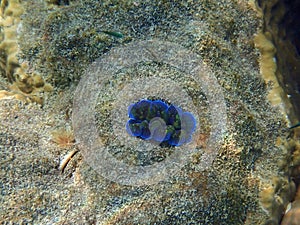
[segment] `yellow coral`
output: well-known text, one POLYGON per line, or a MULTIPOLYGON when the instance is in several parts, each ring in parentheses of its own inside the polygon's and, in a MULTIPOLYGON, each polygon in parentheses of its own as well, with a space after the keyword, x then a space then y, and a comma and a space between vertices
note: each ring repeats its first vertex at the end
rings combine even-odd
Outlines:
POLYGON ((284 216, 282 221, 281 225, 299 225, 300 223, 300 189, 299 187, 297 193, 296 198, 293 203, 292 203, 290 208, 284 216))
POLYGON ((271 34, 267 32, 263 33, 264 32, 260 32, 256 34, 254 39, 255 45, 261 53, 259 61, 260 65, 260 71, 262 76, 266 83, 272 83, 272 88, 268 94, 268 100, 275 106, 279 107, 279 108, 283 114, 287 114, 286 112, 290 110, 292 107, 290 102, 283 90, 280 86, 278 80, 276 76, 277 68, 277 64, 275 58, 276 49, 271 40, 271 34))
POLYGON ((7 79, 12 85, 7 85, 6 90, 1 91, 0 99, 5 99, 14 97, 17 99, 28 102, 34 102, 38 103, 43 104, 43 97, 39 96, 45 91, 52 91, 52 86, 44 81, 41 75, 35 72, 30 74, 26 72, 29 67, 25 64, 20 64, 17 57, 19 50, 17 40, 17 28, 20 22, 20 17, 23 13, 23 9, 20 1, 16 0, 3 0, 0 5, 1 15, 0 25, 3 27, 1 35, 1 39, 0 48, 1 52, 0 57, 0 68, 7 79))
POLYGON ((296 192, 296 188, 294 182, 290 181, 287 179, 283 179, 278 177, 274 177, 271 184, 264 184, 265 187, 264 187, 260 193, 260 203, 263 209, 268 213, 269 213, 273 221, 279 221, 281 216, 281 212, 291 200, 296 192))

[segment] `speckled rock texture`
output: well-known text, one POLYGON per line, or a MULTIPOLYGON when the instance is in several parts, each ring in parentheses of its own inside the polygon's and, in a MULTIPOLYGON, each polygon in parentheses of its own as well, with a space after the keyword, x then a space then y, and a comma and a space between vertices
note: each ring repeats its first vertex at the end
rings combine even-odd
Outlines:
MULTIPOLYGON (((289 179, 289 157, 294 145, 290 138, 286 117, 267 101, 266 96, 272 85, 263 81, 259 71, 259 52, 254 46, 253 37, 261 25, 261 19, 247 1, 242 0, 168 1, 78 1, 23 1, 24 12, 18 34, 20 52, 19 59, 29 62, 29 66, 44 76, 54 87, 54 92, 46 96, 43 107, 32 103, 26 105, 15 99, 1 99, 0 104, 0 185, 1 189, 0 202, 0 222, 4 224, 200 224, 206 225, 279 224, 283 211, 295 192, 294 184, 289 179), (210 168, 204 171, 199 169, 199 154, 195 154, 191 160, 170 180, 151 185, 139 186, 127 186, 105 179, 99 174, 85 161, 80 151, 73 157, 62 174, 59 168, 60 162, 67 153, 78 148, 81 152, 80 143, 70 141, 57 137, 57 130, 72 130, 71 114, 74 91, 86 68, 95 60, 111 50, 137 41, 150 39, 173 42, 199 55, 215 76, 223 92, 227 115, 227 128, 216 157, 210 168), (122 38, 104 31, 119 32, 122 38), (56 130, 56 137, 52 136, 56 130)), ((145 62, 124 72, 126 79, 132 80, 139 74, 146 77, 159 72, 162 77, 169 72, 180 85, 180 69, 153 63, 145 62)), ((110 105, 102 104, 96 109, 105 114, 110 114, 110 105)), ((189 93, 193 100, 197 100, 200 94, 195 87, 189 93)), ((209 134, 209 126, 207 132, 198 136, 199 142, 209 134)), ((112 76, 111 82, 120 82, 121 78, 112 76)))

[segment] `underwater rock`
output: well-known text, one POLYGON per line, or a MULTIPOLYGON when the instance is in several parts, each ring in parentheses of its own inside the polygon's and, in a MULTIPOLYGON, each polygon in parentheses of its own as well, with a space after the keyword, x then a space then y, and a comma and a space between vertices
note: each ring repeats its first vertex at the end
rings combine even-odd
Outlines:
POLYGON ((288 207, 288 208, 286 211, 285 215, 284 215, 282 220, 281 225, 299 225, 300 223, 300 189, 298 186, 298 188, 295 199, 288 207))
POLYGON ((300 97, 299 93, 300 81, 299 77, 300 69, 300 44, 299 42, 300 32, 299 14, 297 13, 300 9, 300 3, 296 1, 273 0, 267 1, 258 0, 257 2, 261 8, 262 12, 264 13, 263 18, 264 22, 263 25, 263 29, 267 34, 267 38, 272 41, 275 49, 273 60, 275 60, 277 69, 276 68, 275 74, 285 94, 284 101, 288 115, 293 124, 299 122, 300 106, 300 97))
MULTIPOLYGON (((1 102, 1 125, 4 124, 0 145, 5 150, 0 160, 5 166, 1 168, 4 197, 0 199, 3 206, 0 213, 1 221, 17 223, 54 224, 78 224, 78 222, 89 224, 140 224, 145 223, 168 224, 194 224, 219 225, 262 224, 271 221, 278 224, 284 209, 291 199, 293 190, 289 175, 290 152, 293 147, 287 140, 289 136, 286 115, 279 112, 277 107, 271 104, 267 96, 273 85, 263 80, 258 63, 259 53, 252 38, 262 24, 261 19, 246 1, 215 0, 205 1, 93 1, 28 1, 20 2, 25 10, 22 16, 22 28, 18 34, 19 46, 19 60, 30 62, 29 66, 46 75, 59 91, 54 93, 49 102, 44 103, 44 111, 25 109, 7 96, 1 102), (128 113, 128 106, 143 99, 166 99, 170 113, 168 134, 173 134, 179 127, 189 131, 194 130, 191 140, 175 147, 159 146, 130 134, 150 137, 159 142, 165 139, 164 119, 150 120, 135 128, 135 118, 143 119, 146 112, 128 113), (67 167, 64 175, 59 175, 59 161, 63 154, 56 144, 51 142, 51 133, 56 125, 70 123, 71 110, 75 139, 69 147, 80 148, 80 154, 84 159, 67 167), (176 118, 176 108, 170 108, 171 104, 184 110, 180 124, 176 118), (107 34, 100 31, 118 32, 122 37, 107 34), (66 106, 74 99, 74 108, 68 111, 66 106), (192 122, 191 115, 195 117, 197 126, 192 122), (80 80, 80 84, 74 94, 74 88, 80 80), (103 169, 107 174, 100 174, 98 169, 103 169), (31 140, 31 127, 35 138, 31 140), (60 100, 66 96, 64 105, 60 100), (26 192, 24 187, 32 187, 26 192)), ((40 82, 40 77, 30 78, 21 76, 26 82, 22 89, 30 93, 29 83, 35 84, 33 88, 45 87, 46 81, 40 82)), ((166 118, 166 105, 157 101, 155 111, 160 118, 166 118)), ((181 143, 176 140, 170 144, 181 143)), ((0 95, 8 95, 6 91, 0 95)))

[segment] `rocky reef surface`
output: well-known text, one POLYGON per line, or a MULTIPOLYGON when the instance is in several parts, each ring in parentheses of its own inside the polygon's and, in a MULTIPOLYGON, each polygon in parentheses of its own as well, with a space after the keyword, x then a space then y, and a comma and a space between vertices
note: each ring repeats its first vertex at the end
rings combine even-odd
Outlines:
MULTIPOLYGON (((1 2, 1 39, 0 118, 0 187, 0 221, 4 224, 156 224, 279 224, 288 203, 292 201, 296 190, 295 184, 291 179, 291 162, 296 169, 299 164, 299 148, 289 130, 285 104, 280 97, 280 87, 276 81, 273 62, 274 50, 263 31, 256 35, 262 27, 262 14, 255 4, 246 0, 168 1, 93 1, 26 1, 6 0, 1 2), (122 126, 116 135, 116 124, 127 125, 118 113, 126 102, 136 101, 142 98, 163 99, 171 104, 179 102, 179 106, 195 115, 197 122, 196 131, 189 145, 162 148, 122 133, 122 126), (186 152, 190 154, 177 171, 168 178, 150 182, 134 183, 140 176, 120 177, 121 183, 109 177, 118 177, 118 167, 103 176, 102 169, 91 158, 99 146, 119 161, 124 161, 128 167, 139 168, 158 164, 172 156, 182 155, 186 152), (84 142, 90 133, 94 128, 98 133, 94 143, 84 142), (91 126, 90 117, 95 120, 91 126)), ((100 165, 106 155, 96 155, 100 165)))

